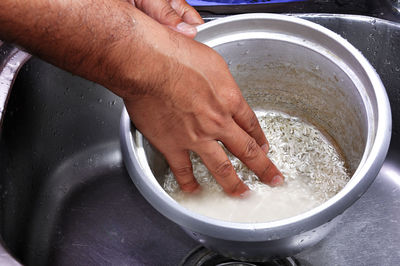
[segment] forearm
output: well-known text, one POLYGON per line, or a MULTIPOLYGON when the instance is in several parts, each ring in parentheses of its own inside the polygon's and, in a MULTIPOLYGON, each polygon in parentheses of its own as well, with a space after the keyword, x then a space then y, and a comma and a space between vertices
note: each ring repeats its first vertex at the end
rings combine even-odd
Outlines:
MULTIPOLYGON (((179 24, 179 17, 172 25, 164 21, 169 16, 159 17, 156 10, 163 10, 162 6, 172 2, 149 0, 142 7, 163 25, 144 14, 127 1, 117 0, 0 0, 0 39, 19 44, 34 54, 58 66, 83 77, 101 84, 124 98, 125 105, 136 127, 145 135, 148 140, 164 154, 182 189, 186 191, 193 191, 199 186, 193 175, 188 151, 192 151, 198 154, 213 175, 227 193, 238 196, 243 194, 248 188, 237 176, 225 153, 217 141, 221 141, 230 151, 240 159, 266 183, 276 185, 283 182, 282 174, 265 155, 268 148, 267 141, 254 113, 245 101, 231 74, 223 58, 210 48, 167 28, 179 24)), ((190 13, 182 3, 181 17, 190 13)), ((193 37, 195 32, 189 32, 188 36, 193 37)))
POLYGON ((148 76, 154 76, 154 72, 162 72, 169 68, 167 60, 162 60, 168 56, 157 51, 167 51, 172 49, 160 49, 159 45, 166 45, 165 39, 169 40, 168 35, 172 33, 145 15, 126 1, 110 0, 33 0, 29 1, 21 0, 0 0, 0 39, 18 44, 34 54, 58 66, 85 78, 99 83, 111 89, 121 96, 132 93, 131 89, 147 86, 139 83, 150 80, 148 76), (159 39, 165 40, 161 44, 157 44, 159 39))

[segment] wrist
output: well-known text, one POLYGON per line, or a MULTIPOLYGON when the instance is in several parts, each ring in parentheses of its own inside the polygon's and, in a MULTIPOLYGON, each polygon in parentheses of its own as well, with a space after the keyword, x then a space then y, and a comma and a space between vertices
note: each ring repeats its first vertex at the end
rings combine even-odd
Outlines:
POLYGON ((136 38, 140 39, 139 43, 133 47, 132 44, 135 40, 128 38, 116 47, 115 46, 110 54, 110 60, 118 65, 114 78, 107 80, 105 85, 126 100, 140 96, 146 95, 159 97, 169 94, 168 89, 173 87, 176 81, 179 77, 185 64, 185 49, 182 43, 186 41, 187 38, 156 22, 150 18, 143 14, 138 21, 136 27, 136 38), (120 51, 126 51, 122 55, 120 51))

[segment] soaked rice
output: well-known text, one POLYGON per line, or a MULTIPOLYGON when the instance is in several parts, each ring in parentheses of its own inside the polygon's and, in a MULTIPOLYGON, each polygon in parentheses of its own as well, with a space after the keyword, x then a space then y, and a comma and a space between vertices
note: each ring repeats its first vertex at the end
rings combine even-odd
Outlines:
POLYGON ((167 174, 163 187, 168 194, 187 209, 217 219, 236 222, 266 222, 291 217, 316 207, 336 194, 343 188, 350 178, 345 167, 344 161, 336 149, 316 127, 299 118, 275 111, 255 111, 261 126, 270 144, 270 150, 268 155, 285 177, 285 184, 278 187, 270 187, 260 182, 257 176, 235 157, 227 151, 228 156, 232 163, 238 175, 251 190, 250 195, 244 199, 234 198, 226 195, 202 163, 200 157, 191 152, 191 159, 195 176, 202 188, 201 192, 195 196, 181 191, 171 172, 167 174))

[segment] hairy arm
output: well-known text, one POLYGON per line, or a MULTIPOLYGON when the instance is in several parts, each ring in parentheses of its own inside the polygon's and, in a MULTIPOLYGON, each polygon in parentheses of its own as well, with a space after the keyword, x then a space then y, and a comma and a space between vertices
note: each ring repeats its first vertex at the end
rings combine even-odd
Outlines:
MULTIPOLYGON (((240 159, 264 182, 270 185, 277 185, 283 183, 283 176, 265 154, 268 149, 268 143, 253 112, 244 99, 223 59, 212 49, 177 32, 182 32, 181 18, 192 23, 201 22, 201 18, 189 14, 194 12, 181 0, 151 0, 146 1, 100 0, 0 0, 0 39, 18 44, 34 54, 66 70, 103 85, 123 98, 131 119, 148 140, 164 154, 182 190, 194 192, 199 186, 193 175, 192 167, 188 155, 189 151, 195 151, 228 195, 240 196, 249 189, 237 176, 227 156, 218 143, 219 140, 235 155, 240 159), (172 18, 166 19, 156 10, 168 2, 175 9, 178 19, 172 11, 168 13, 172 18)), ((193 37, 193 32, 189 32, 188 36, 193 37)))
POLYGON ((123 87, 130 88, 141 80, 146 80, 148 76, 152 76, 149 70, 158 71, 165 66, 151 64, 158 55, 158 39, 168 39, 169 33, 154 21, 126 1, 108 0, 85 0, 81 1, 67 0, 1 0, 0 5, 0 39, 17 44, 57 66, 112 89, 122 97, 126 92, 123 87))

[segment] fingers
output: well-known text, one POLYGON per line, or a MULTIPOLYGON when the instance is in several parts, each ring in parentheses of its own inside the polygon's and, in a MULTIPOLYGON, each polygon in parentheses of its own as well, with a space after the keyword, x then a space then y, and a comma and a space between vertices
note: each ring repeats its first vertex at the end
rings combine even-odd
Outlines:
MULTIPOLYGON (((183 34, 191 38, 194 38, 197 32, 196 27, 185 22, 184 21, 183 17, 181 17, 171 5, 168 1, 164 0, 135 0, 135 6, 151 17, 156 20, 160 23, 169 27, 174 30, 183 34)), ((187 14, 189 8, 182 8, 182 4, 177 6, 182 14, 186 14, 187 14), (187 10, 183 13, 182 10, 187 10)))
POLYGON ((243 97, 242 98, 236 112, 233 116, 233 118, 238 125, 252 137, 254 138, 266 155, 269 149, 269 144, 255 114, 243 97))
POLYGON ((169 156, 166 158, 169 164, 170 168, 174 175, 176 180, 178 183, 182 191, 187 192, 193 192, 200 188, 198 183, 195 178, 193 174, 192 164, 189 158, 189 155, 187 151, 184 151, 166 155, 169 156))
POLYGON ((234 168, 228 158, 221 146, 215 141, 212 141, 208 144, 203 146, 200 151, 196 151, 210 172, 226 193, 232 196, 243 196, 246 191, 248 191, 248 187, 239 179, 236 173, 234 168))
POLYGON ((172 7, 183 20, 185 22, 192 25, 196 25, 203 24, 204 22, 199 13, 191 6, 184 0, 170 0, 170 3, 172 7))
POLYGON ((222 140, 224 144, 228 149, 254 172, 259 178, 262 182, 267 184, 271 186, 276 186, 282 184, 284 180, 283 175, 266 155, 257 142, 254 138, 250 136, 238 126, 234 125, 233 131, 222 140))

